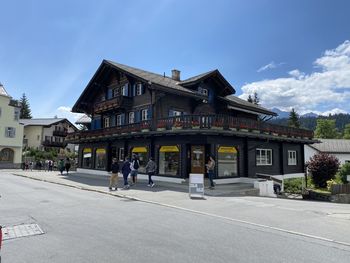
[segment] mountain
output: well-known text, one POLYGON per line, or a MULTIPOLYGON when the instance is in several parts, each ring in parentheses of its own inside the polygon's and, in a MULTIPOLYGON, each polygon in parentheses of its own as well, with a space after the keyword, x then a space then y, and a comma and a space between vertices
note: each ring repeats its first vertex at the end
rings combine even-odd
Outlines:
POLYGON ((270 110, 278 114, 277 118, 279 119, 284 118, 288 118, 289 116, 289 112, 282 111, 277 108, 273 108, 270 110))
POLYGON ((304 118, 308 117, 315 118, 319 116, 318 114, 311 112, 307 113, 306 113, 300 116, 300 117, 304 118))

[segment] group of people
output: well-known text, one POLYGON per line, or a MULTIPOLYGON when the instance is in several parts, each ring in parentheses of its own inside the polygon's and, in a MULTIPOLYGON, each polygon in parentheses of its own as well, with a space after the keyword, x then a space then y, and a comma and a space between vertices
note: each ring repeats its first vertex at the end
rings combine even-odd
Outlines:
POLYGON ((36 160, 35 162, 31 161, 27 161, 22 163, 22 169, 25 170, 31 170, 35 169, 41 172, 44 168, 44 171, 52 171, 57 168, 60 172, 62 175, 65 170, 67 174, 68 174, 71 167, 71 162, 69 158, 68 157, 64 160, 65 159, 60 159, 57 163, 51 160, 41 161, 43 160, 36 160))
MULTIPOLYGON (((118 173, 121 172, 123 176, 123 189, 129 189, 131 184, 132 185, 136 184, 137 180, 138 170, 140 166, 140 162, 137 155, 133 154, 131 161, 127 155, 124 162, 120 170, 116 157, 114 158, 111 166, 111 172, 112 174, 110 179, 109 190, 117 189, 118 173), (130 174, 131 179, 131 183, 129 184, 128 178, 130 174)), ((155 185, 151 177, 156 173, 157 166, 152 157, 151 156, 145 168, 149 178, 148 183, 148 187, 154 187, 155 185)))

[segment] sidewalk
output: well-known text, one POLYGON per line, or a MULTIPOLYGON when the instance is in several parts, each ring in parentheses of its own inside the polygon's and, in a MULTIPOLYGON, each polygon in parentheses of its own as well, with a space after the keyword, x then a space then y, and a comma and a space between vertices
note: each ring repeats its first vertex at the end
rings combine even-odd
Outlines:
MULTIPOLYGON (((205 189, 205 199, 190 199, 188 191, 188 184, 181 184, 155 181, 156 186, 153 188, 147 187, 147 181, 141 180, 128 190, 109 191, 108 187, 109 181, 109 176, 80 174, 72 172, 68 175, 61 175, 57 172, 48 172, 26 171, 17 170, 8 173, 37 180, 73 187, 80 189, 97 192, 136 201, 164 206, 165 207, 178 209, 204 216, 219 218, 235 224, 240 224, 264 230, 282 232, 302 236, 310 235, 315 239, 321 240, 325 238, 331 240, 328 242, 344 242, 350 247, 350 205, 342 204, 273 198, 266 198, 254 196, 239 196, 242 189, 247 191, 246 184, 237 184, 217 185, 215 190, 205 189)), ((123 180, 119 177, 119 187, 123 180)))

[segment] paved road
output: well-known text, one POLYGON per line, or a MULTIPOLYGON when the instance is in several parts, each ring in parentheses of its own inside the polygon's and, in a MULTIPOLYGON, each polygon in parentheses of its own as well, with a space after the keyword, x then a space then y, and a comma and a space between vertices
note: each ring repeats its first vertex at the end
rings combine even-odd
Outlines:
MULTIPOLYGON (((13 225, 25 223, 38 223, 45 232, 44 235, 21 238, 5 241, 2 252, 3 262, 115 262, 319 262, 349 262, 350 254, 350 246, 292 234, 250 224, 242 223, 212 214, 204 214, 121 198, 28 179, 0 173, 0 222, 4 225, 13 225)), ((245 205, 251 201, 240 198, 226 199, 225 208, 230 207, 236 209, 242 205, 240 200, 244 200, 245 205)), ((265 218, 258 211, 255 218, 265 218)), ((256 204, 249 206, 257 208, 256 204)), ((196 202, 200 204, 206 200, 196 202)))

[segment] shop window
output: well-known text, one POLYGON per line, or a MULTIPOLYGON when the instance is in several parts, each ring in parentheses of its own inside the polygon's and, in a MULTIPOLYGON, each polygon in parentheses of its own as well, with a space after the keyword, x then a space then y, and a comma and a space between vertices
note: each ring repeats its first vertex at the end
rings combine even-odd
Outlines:
POLYGON ((217 154, 218 158, 217 162, 218 170, 218 177, 222 178, 223 177, 232 177, 237 176, 237 151, 235 147, 231 146, 221 146, 218 148, 218 152, 217 154))
POLYGON ((288 165, 297 165, 296 152, 297 151, 288 151, 288 165))
POLYGON ((132 155, 136 155, 139 161, 140 166, 138 170, 141 173, 145 173, 145 167, 147 163, 149 158, 148 154, 148 150, 147 147, 134 147, 132 150, 132 155))
POLYGON ((272 149, 256 149, 256 164, 257 166, 261 166, 272 165, 272 149))
POLYGON ((179 176, 179 170, 180 152, 178 146, 172 145, 174 146, 162 146, 159 150, 159 174, 162 174, 174 176, 179 176))
POLYGON ((97 148, 95 154, 95 168, 98 169, 105 170, 106 168, 106 164, 107 160, 106 155, 106 150, 103 148, 97 148))
POLYGON ((82 167, 85 168, 91 168, 92 152, 91 148, 84 148, 83 150, 83 154, 82 167))

